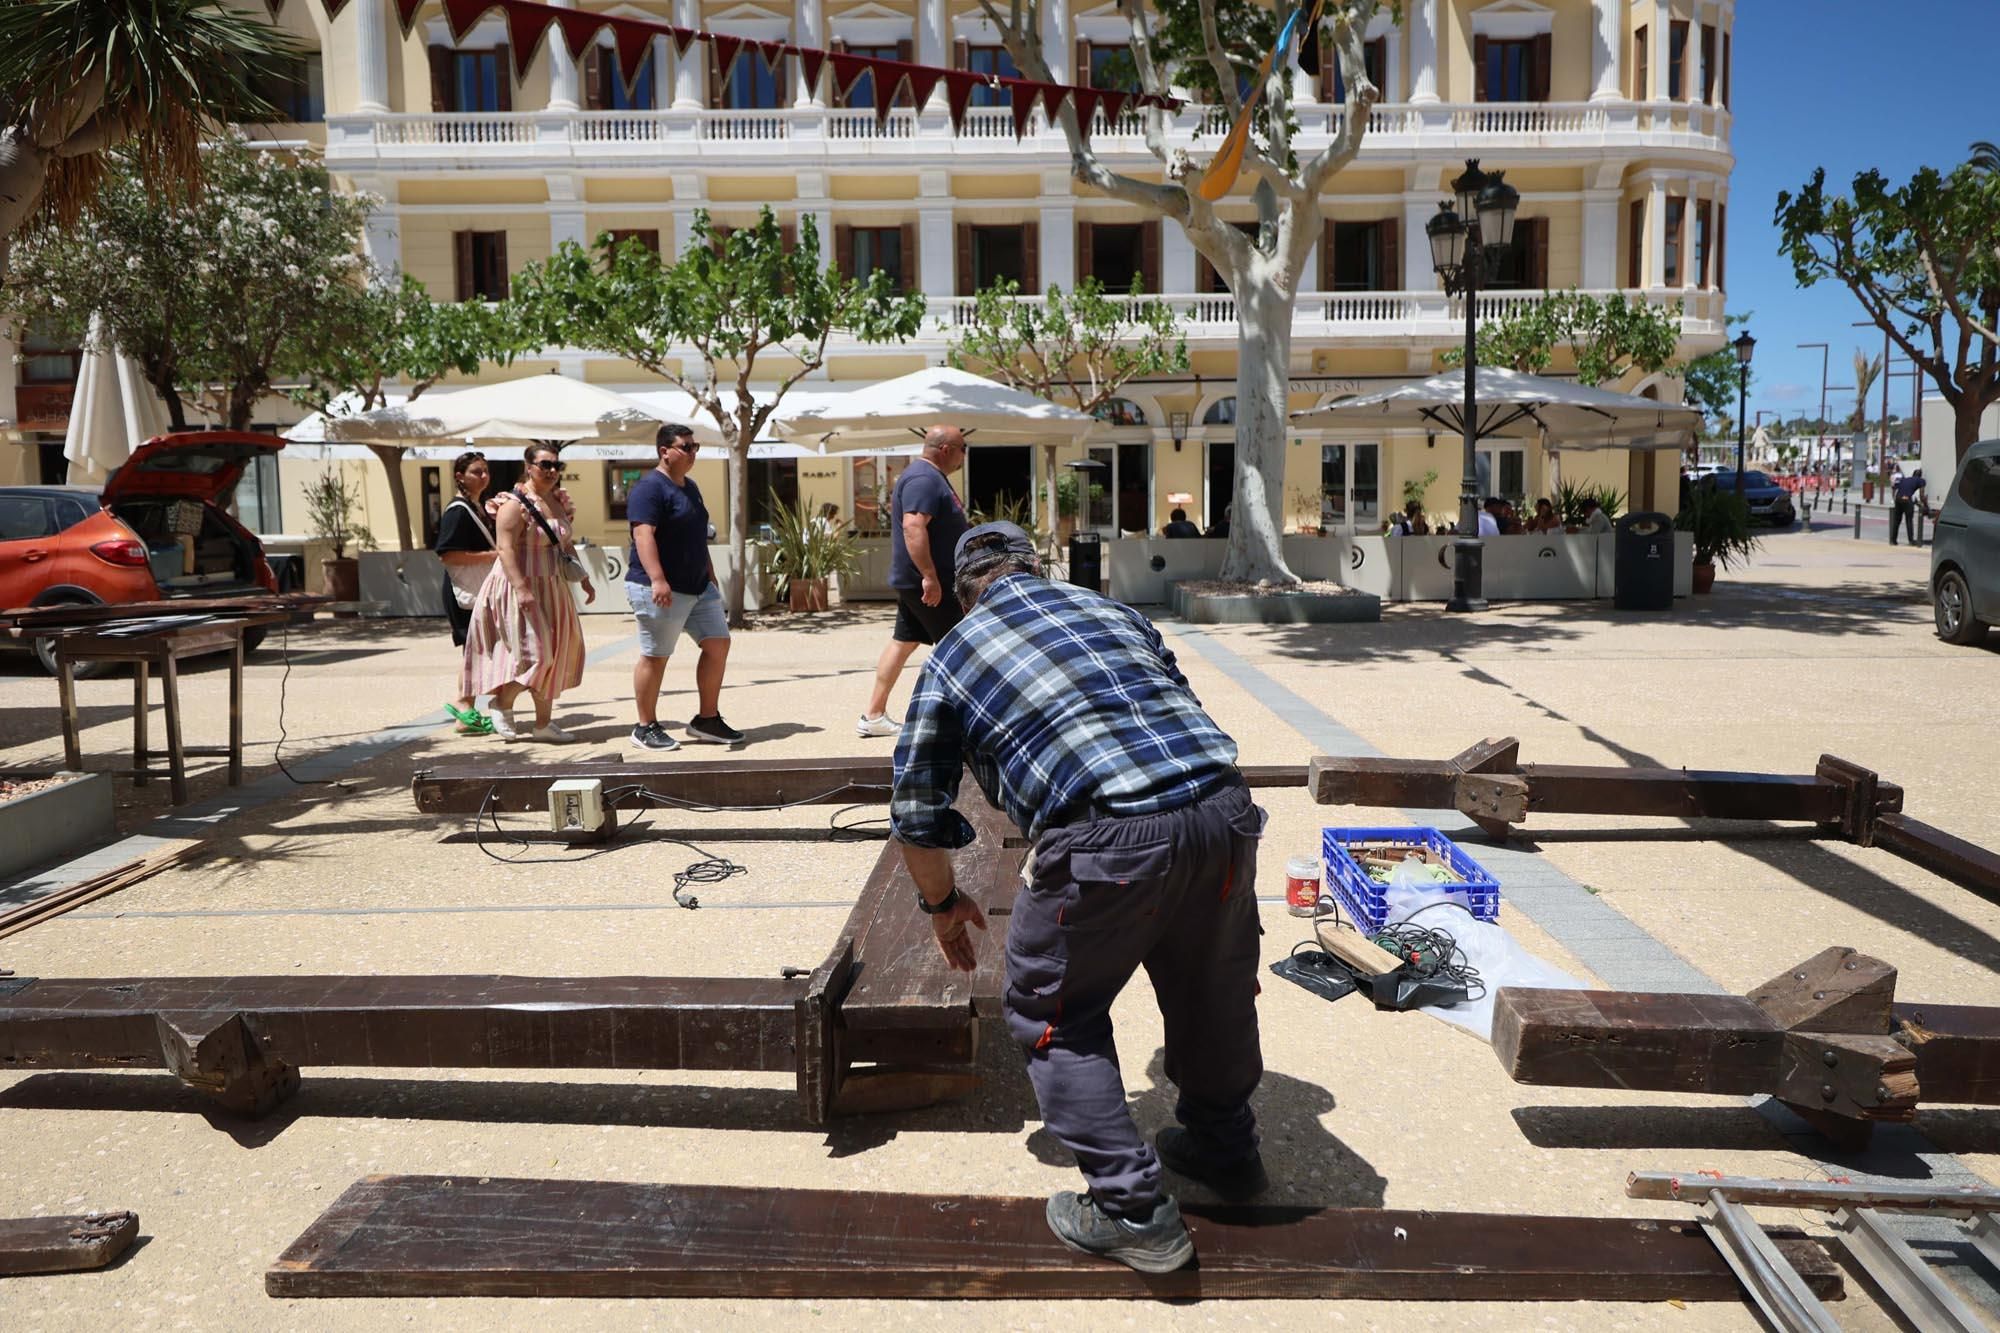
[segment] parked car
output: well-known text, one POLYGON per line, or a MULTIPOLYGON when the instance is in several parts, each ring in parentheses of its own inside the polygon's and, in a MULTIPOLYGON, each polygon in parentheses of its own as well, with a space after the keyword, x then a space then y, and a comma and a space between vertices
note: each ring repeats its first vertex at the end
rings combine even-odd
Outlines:
MULTIPOLYGON (((1789 528, 1797 523, 1797 512, 1792 495, 1767 474, 1760 471, 1746 470, 1742 473, 1744 481, 1743 493, 1748 504, 1752 522, 1762 521, 1789 528)), ((1736 471, 1732 468, 1715 472, 1700 482, 1721 491, 1734 491, 1736 483, 1736 471)))
MULTIPOLYGON (((73 486, 0 486, 0 608, 132 603, 186 597, 217 597, 278 591, 259 539, 222 508, 250 461, 284 448, 284 440, 259 434, 215 431, 171 434, 146 441, 99 489, 73 486), (176 506, 190 502, 199 507, 198 522, 190 525, 176 506)), ((35 646, 46 670, 56 669, 47 640, 35 646)), ((246 649, 262 640, 260 630, 245 633, 246 649)), ((94 674, 80 663, 77 675, 94 674)))
POLYGON ((1931 584, 1935 625, 1938 636, 1951 644, 1968 645, 1982 641, 1990 625, 2000 618, 2000 438, 1976 442, 1964 457, 1939 509, 1932 537, 1931 584))

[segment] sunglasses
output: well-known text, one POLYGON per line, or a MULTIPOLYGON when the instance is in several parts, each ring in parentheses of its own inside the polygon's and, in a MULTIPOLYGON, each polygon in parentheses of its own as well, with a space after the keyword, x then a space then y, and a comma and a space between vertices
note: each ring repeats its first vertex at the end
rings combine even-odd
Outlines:
POLYGON ((691 437, 678 437, 661 447, 675 448, 690 454, 697 452, 700 447, 699 443, 691 437))
POLYGON ((562 468, 561 461, 544 459, 535 461, 531 466, 547 472, 559 472, 562 468))

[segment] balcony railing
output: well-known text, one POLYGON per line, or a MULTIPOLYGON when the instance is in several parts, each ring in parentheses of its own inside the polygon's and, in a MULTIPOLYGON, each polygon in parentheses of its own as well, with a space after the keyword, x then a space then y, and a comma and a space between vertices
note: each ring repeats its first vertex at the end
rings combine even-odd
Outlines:
MULTIPOLYGON (((643 156, 652 159, 701 156, 706 144, 727 143, 750 153, 936 157, 1006 154, 1067 155, 1062 133, 1036 107, 1019 137, 1009 107, 969 107, 957 135, 940 112, 898 108, 880 121, 869 108, 791 107, 767 110, 677 110, 596 112, 404 113, 334 116, 328 120, 328 156, 333 165, 385 165, 415 159, 551 159, 643 156)), ((1573 103, 1383 105, 1373 109, 1362 155, 1454 154, 1511 145, 1574 150, 1582 156, 1620 149, 1638 153, 1666 148, 1727 153, 1731 114, 1722 108, 1690 103, 1610 101, 1573 103)), ((1218 108, 1190 107, 1169 119, 1168 142, 1197 151, 1221 138, 1227 121, 1218 108)), ((1100 152, 1112 157, 1146 154, 1141 116, 1127 112, 1111 124, 1099 113, 1092 132, 1100 152)), ((1345 121, 1346 108, 1309 103, 1299 106, 1295 148, 1308 154, 1331 140, 1345 121)))

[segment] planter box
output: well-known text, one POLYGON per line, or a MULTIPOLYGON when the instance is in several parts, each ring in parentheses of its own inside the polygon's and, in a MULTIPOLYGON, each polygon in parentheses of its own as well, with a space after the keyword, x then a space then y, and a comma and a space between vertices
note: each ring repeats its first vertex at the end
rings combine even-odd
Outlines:
POLYGON ((1375 623, 1381 619, 1381 599, 1371 594, 1352 592, 1336 594, 1308 593, 1229 594, 1193 593, 1177 582, 1171 589, 1172 606, 1182 619, 1195 624, 1286 624, 1375 623))
MULTIPOLYGON (((0 799, 0 877, 12 877, 28 869, 67 860, 111 841, 116 836, 113 782, 109 774, 81 774, 47 788, 11 799, 0 799)), ((4 775, 15 782, 56 775, 48 773, 12 773, 4 775)))

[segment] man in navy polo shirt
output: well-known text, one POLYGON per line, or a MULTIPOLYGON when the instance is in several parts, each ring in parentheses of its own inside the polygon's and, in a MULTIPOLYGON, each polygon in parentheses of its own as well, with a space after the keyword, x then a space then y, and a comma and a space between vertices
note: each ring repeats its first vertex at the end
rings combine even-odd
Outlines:
POLYGON ((670 422, 657 432, 658 466, 632 485, 626 501, 632 537, 625 588, 637 623, 641 655, 635 663, 633 678, 638 723, 630 734, 635 745, 664 752, 680 746, 657 720, 657 699, 670 653, 682 632, 697 642, 699 655, 695 670, 699 710, 686 726, 687 741, 735 745, 744 737, 720 718, 719 698, 730 642, 727 614, 707 549, 710 521, 700 491, 689 475, 699 447, 689 426, 670 422))
POLYGON ((924 436, 922 455, 907 466, 893 487, 890 529, 892 546, 889 582, 897 595, 897 613, 891 640, 879 657, 869 704, 856 725, 857 736, 896 737, 900 725, 886 716, 887 701, 902 670, 919 644, 937 644, 959 621, 961 612, 953 587, 953 552, 967 525, 964 508, 948 477, 965 462, 966 442, 956 427, 936 424, 924 436))

